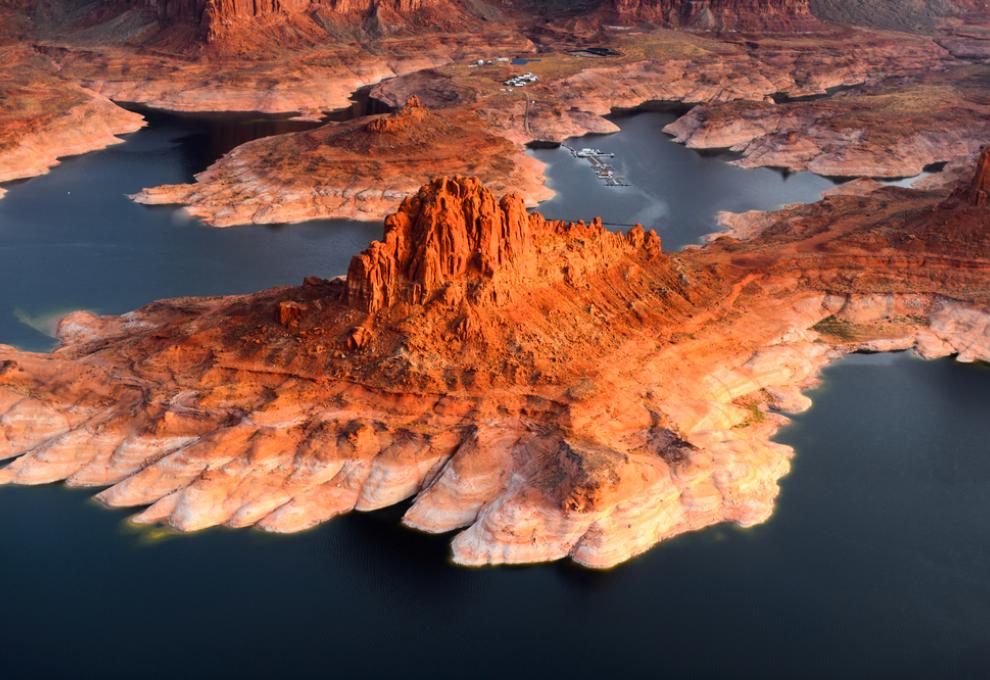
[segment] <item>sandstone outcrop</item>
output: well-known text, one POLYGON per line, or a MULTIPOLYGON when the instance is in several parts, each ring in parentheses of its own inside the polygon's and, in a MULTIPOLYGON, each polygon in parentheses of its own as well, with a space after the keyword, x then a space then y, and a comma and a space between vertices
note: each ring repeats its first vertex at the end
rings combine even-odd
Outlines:
MULTIPOLYGON (((122 0, 93 7, 47 2, 48 12, 30 11, 29 3, 17 3, 10 23, 23 35, 18 48, 33 44, 66 89, 81 87, 108 99, 182 111, 248 111, 297 114, 317 121, 329 110, 346 107, 354 90, 377 83, 375 95, 397 106, 416 93, 430 109, 450 109, 455 122, 473 113, 479 138, 462 140, 467 149, 490 146, 491 137, 503 137, 517 147, 503 152, 511 161, 497 166, 484 153, 476 168, 463 157, 429 172, 477 174, 500 190, 516 190, 533 202, 550 194, 533 179, 538 168, 524 159, 522 145, 532 141, 560 141, 572 135, 616 130, 606 114, 655 100, 706 104, 675 129, 679 137, 698 147, 733 138, 745 147, 746 163, 851 175, 904 174, 925 163, 972 155, 971 140, 984 139, 985 106, 970 95, 984 79, 976 66, 968 77, 953 54, 970 54, 984 42, 979 24, 952 25, 933 38, 828 26, 806 34, 807 5, 800 2, 603 2, 607 13, 547 5, 430 1, 360 0, 353 2, 205 2, 198 0, 122 0), (727 27, 722 34, 652 29, 644 24, 634 31, 613 29, 607 14, 619 11, 630 17, 677 17, 681 26, 714 17, 727 26, 750 18, 764 27, 741 38, 727 27), (768 99, 824 94, 831 88, 875 83, 885 74, 894 103, 868 102, 874 93, 773 107, 768 99), (471 69, 479 60, 538 52, 542 60, 529 65, 542 80, 515 92, 502 85, 517 68, 505 61, 471 69), (896 112, 924 110, 906 104, 925 86, 935 97, 926 103, 939 113, 937 121, 896 112), (571 53, 574 46, 593 42, 614 47, 613 57, 593 58, 571 53), (928 85, 939 77, 946 81, 944 97, 928 85), (810 126, 816 134, 805 144, 797 133, 810 126), (218 37, 204 44, 203 30, 218 37)), ((301 171, 292 176, 271 154, 253 149, 208 176, 230 180, 230 186, 153 190, 156 199, 188 203, 208 220, 218 213, 218 223, 288 221, 334 216, 380 218, 394 201, 412 192, 429 176, 413 171, 405 183, 387 169, 320 169, 311 183, 301 171), (210 202, 224 194, 249 197, 247 208, 226 215, 210 202), (273 194, 276 204, 270 213, 250 197, 273 194)), ((49 120, 39 114, 36 128, 43 131, 49 120)))
POLYGON ((139 202, 149 204, 182 204, 193 216, 220 227, 252 223, 285 223, 320 218, 382 219, 398 200, 414 193, 439 167, 453 173, 475 174, 498 191, 517 190, 530 206, 552 194, 544 187, 542 164, 525 154, 524 148, 481 128, 481 120, 470 110, 429 111, 413 96, 406 106, 394 113, 327 125, 307 131, 257 140, 237 148, 196 177, 196 183, 148 188, 133 197, 139 202))
POLYGON ((724 521, 750 526, 768 518, 793 451, 769 439, 786 418, 771 409, 803 410, 809 403, 800 393, 829 361, 847 351, 914 348, 925 357, 956 354, 963 360, 990 360, 990 238, 985 209, 935 193, 885 187, 866 194, 840 194, 769 217, 760 235, 746 241, 724 236, 700 249, 665 255, 658 236, 638 228, 623 236, 592 224, 552 222, 527 212, 517 195, 498 199, 474 179, 448 178, 430 182, 388 219, 384 237, 355 258, 345 280, 307 279, 303 285, 245 296, 162 301, 118 318, 72 313, 58 327, 63 345, 49 356, 0 348, 0 457, 14 459, 0 471, 0 483, 36 484, 62 480, 76 486, 107 486, 98 497, 108 505, 144 507, 136 522, 165 522, 187 532, 219 524, 296 532, 352 510, 372 510, 413 498, 403 522, 426 532, 459 532, 452 540, 453 559, 462 564, 519 563, 569 558, 597 569, 615 565, 674 535, 724 521))
POLYGON ((688 114, 673 131, 692 146, 722 146, 749 138, 743 164, 788 166, 841 175, 915 175, 926 164, 972 153, 972 140, 984 137, 988 120, 972 66, 938 74, 947 82, 935 87, 923 79, 944 65, 947 54, 928 39, 901 35, 830 34, 827 51, 801 37, 752 38, 749 47, 692 34, 663 31, 633 39, 617 34, 618 46, 631 55, 596 61, 562 52, 546 53, 529 67, 542 78, 520 92, 506 89, 503 83, 517 68, 507 63, 474 68, 456 64, 427 68, 382 82, 371 90, 373 98, 399 108, 413 96, 422 103, 396 115, 328 125, 315 131, 254 142, 233 151, 190 184, 149 188, 137 195, 140 202, 181 204, 208 223, 219 226, 329 218, 381 219, 393 205, 438 171, 477 175, 498 191, 518 191, 531 205, 553 194, 544 184, 541 165, 526 155, 524 145, 535 140, 558 142, 577 134, 615 131, 616 125, 604 117, 617 108, 633 108, 651 100, 709 102, 688 114), (764 101, 781 91, 797 97, 869 80, 875 72, 904 74, 878 96, 873 85, 859 96, 777 105, 764 101), (800 134, 783 132, 791 128, 812 131, 804 145, 800 134), (766 134, 778 122, 781 134, 766 134))
POLYGON ((118 107, 106 98, 79 86, 62 81, 56 77, 45 60, 19 46, 0 46, 0 57, 9 76, 0 85, 0 183, 43 174, 58 163, 58 158, 94 151, 122 141, 120 135, 138 130, 145 124, 142 116, 118 107))
POLYGON ((821 99, 783 103, 734 101, 700 105, 664 130, 692 148, 729 148, 743 155, 737 163, 745 167, 769 166, 798 171, 808 170, 826 176, 914 177, 928 166, 977 153, 982 140, 990 137, 990 107, 982 84, 990 71, 984 66, 965 66, 909 79, 893 78, 821 99))
POLYGON ((470 6, 451 0, 114 0, 94 6, 77 6, 63 2, 50 3, 41 11, 28 11, 49 35, 80 37, 106 43, 116 42, 193 52, 207 50, 217 53, 247 54, 263 47, 300 47, 337 39, 369 39, 396 33, 466 30, 477 21, 470 6))

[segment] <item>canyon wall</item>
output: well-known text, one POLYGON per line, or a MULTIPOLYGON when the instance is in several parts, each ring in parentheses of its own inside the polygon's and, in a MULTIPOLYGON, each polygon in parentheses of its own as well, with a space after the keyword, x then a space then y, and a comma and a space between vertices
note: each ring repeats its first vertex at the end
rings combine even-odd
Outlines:
POLYGON ((811 8, 815 15, 827 21, 899 30, 925 31, 933 29, 939 21, 949 17, 971 14, 986 16, 990 15, 990 2, 981 0, 809 0, 811 8))
POLYGON ((640 20, 674 27, 718 31, 755 31, 784 32, 813 30, 821 26, 812 14, 809 0, 610 0, 616 14, 622 20, 640 20))
POLYGON ((235 34, 254 27, 269 31, 280 26, 296 24, 291 30, 295 38, 304 41, 315 33, 332 33, 355 28, 372 32, 386 33, 404 28, 418 21, 417 14, 423 12, 427 14, 419 25, 442 24, 441 18, 461 16, 455 4, 445 0, 125 0, 110 8, 102 7, 97 10, 100 16, 131 10, 145 11, 163 30, 194 26, 201 39, 207 42, 221 42, 235 34))

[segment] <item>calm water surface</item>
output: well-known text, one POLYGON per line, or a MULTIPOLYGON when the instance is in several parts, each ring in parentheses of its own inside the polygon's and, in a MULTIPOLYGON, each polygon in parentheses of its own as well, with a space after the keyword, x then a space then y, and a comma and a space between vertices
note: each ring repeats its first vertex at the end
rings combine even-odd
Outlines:
POLYGON ((181 116, 149 112, 150 126, 127 137, 127 142, 96 153, 69 158, 47 175, 8 185, 8 195, 0 201, 0 342, 35 350, 47 350, 54 344, 49 335, 56 319, 67 311, 83 308, 102 313, 122 313, 163 297, 244 293, 277 285, 297 283, 305 276, 345 274, 349 258, 381 235, 381 225, 348 221, 316 221, 290 226, 251 226, 222 229, 205 227, 172 207, 146 207, 130 201, 126 195, 158 184, 186 182, 225 152, 251 138, 301 128, 302 124, 247 117, 181 116))
MULTIPOLYGON (((274 537, 253 531, 213 530, 187 537, 129 528, 125 513, 99 508, 86 493, 56 486, 0 489, 0 678, 43 677, 145 678, 408 677, 800 677, 983 678, 990 663, 990 425, 990 370, 944 362, 925 363, 899 355, 849 358, 829 370, 814 407, 779 437, 800 450, 771 523, 747 531, 723 527, 679 538, 610 573, 591 573, 564 564, 481 570, 456 569, 447 563, 447 539, 421 536, 397 527, 399 511, 345 517, 303 535, 274 537)), ((217 120, 159 116, 152 128, 132 135, 126 145, 68 161, 50 175, 15 185, 0 205, 0 341, 40 349, 51 343, 41 331, 58 311, 81 306, 116 313, 167 295, 227 293, 298 281, 306 273, 342 273, 350 255, 379 233, 380 226, 346 222, 215 230, 178 218, 175 209, 134 206, 122 194, 163 182, 184 181, 250 129, 216 131, 217 120)), ((666 196, 671 224, 687 213, 700 225, 725 204, 675 208, 690 187, 712 200, 730 180, 719 177, 725 166, 690 154, 678 184, 657 182, 627 203, 588 197, 580 212, 605 205, 616 222, 630 219, 636 202, 666 196)), ((557 183, 578 171, 609 196, 586 167, 551 169, 557 183)), ((621 122, 653 131, 659 121, 651 114, 621 122)), ((789 202, 796 194, 766 194, 762 201, 789 202)), ((597 147, 624 143, 619 135, 594 141, 597 147)), ((662 157, 636 161, 630 152, 621 157, 644 168, 662 157)), ((679 154, 682 150, 666 142, 655 147, 679 154)), ((651 177, 625 168, 627 178, 651 177)), ((654 144, 643 134, 635 145, 654 144)))
POLYGON ((567 565, 471 570, 448 566, 446 541, 399 529, 396 512, 341 518, 307 534, 279 537, 252 531, 217 530, 157 540, 124 524, 125 513, 99 508, 82 492, 55 487, 0 489, 0 578, 5 586, 0 619, 0 678, 60 676, 113 678, 288 677, 600 677, 921 678, 985 678, 990 658, 990 425, 990 370, 943 362, 926 363, 903 356, 852 357, 827 371, 826 386, 813 394, 817 405, 778 438, 800 450, 771 522, 749 530, 721 527, 674 540, 609 573, 588 572, 567 565))
POLYGON ((609 162, 632 187, 608 187, 598 178, 587 160, 575 158, 565 149, 537 149, 529 153, 551 166, 548 171, 549 184, 558 194, 538 209, 550 218, 576 220, 601 215, 606 221, 622 224, 640 223, 658 230, 667 249, 677 249, 693 243, 716 229, 716 214, 721 211, 770 210, 790 203, 815 201, 825 189, 836 186, 831 180, 809 173, 786 173, 769 169, 745 169, 727 164, 730 155, 698 152, 672 142, 661 130, 678 116, 671 113, 642 112, 612 117, 622 133, 611 135, 589 135, 567 141, 574 148, 589 147, 616 154, 609 162))

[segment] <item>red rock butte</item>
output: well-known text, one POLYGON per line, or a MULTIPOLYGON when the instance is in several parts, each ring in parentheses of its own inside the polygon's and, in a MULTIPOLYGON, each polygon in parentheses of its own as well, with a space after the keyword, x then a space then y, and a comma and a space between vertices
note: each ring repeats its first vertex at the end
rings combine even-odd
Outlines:
MULTIPOLYGON (((450 291, 450 284, 460 281, 491 282, 498 277, 517 280, 535 273, 537 263, 532 252, 533 234, 562 226, 558 222, 550 225, 537 213, 529 214, 519 195, 507 195, 499 200, 475 178, 441 178, 404 201, 399 211, 386 219, 384 238, 353 259, 347 276, 348 302, 359 308, 373 312, 399 303, 425 304, 440 291, 450 291)), ((653 258, 661 255, 661 240, 654 231, 645 232, 638 226, 628 235, 627 242, 643 249, 653 258)), ((596 220, 588 228, 597 241, 619 241, 596 220)), ((452 299, 447 292, 445 299, 448 304, 452 299)))
POLYGON ((151 12, 156 16, 161 27, 166 30, 186 25, 195 27, 200 38, 207 43, 235 42, 252 31, 263 31, 266 26, 296 24, 298 36, 305 42, 323 31, 333 32, 348 28, 380 34, 406 29, 413 25, 443 27, 459 20, 468 21, 458 2, 450 0, 125 0, 117 3, 123 9, 134 7, 151 12))

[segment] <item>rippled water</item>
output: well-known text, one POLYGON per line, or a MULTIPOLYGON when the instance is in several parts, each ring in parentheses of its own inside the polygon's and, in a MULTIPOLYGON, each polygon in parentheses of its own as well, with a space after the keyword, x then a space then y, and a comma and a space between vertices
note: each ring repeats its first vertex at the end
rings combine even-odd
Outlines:
MULTIPOLYGON (((588 572, 565 564, 478 570, 457 569, 447 563, 447 537, 425 537, 397 527, 400 510, 341 518, 304 535, 285 536, 219 529, 186 536, 129 528, 125 513, 97 507, 87 492, 60 487, 0 488, 0 677, 198 678, 345 677, 715 677, 814 678, 818 677, 983 678, 990 663, 990 420, 990 369, 892 356, 852 356, 829 370, 812 409, 778 438, 799 448, 773 520, 750 530, 722 527, 678 538, 609 573, 588 572)), ((164 116, 120 147, 68 161, 50 175, 15 185, 0 205, 0 341, 38 348, 51 343, 42 332, 56 311, 80 306, 116 313, 166 295, 238 292, 343 271, 350 255, 379 233, 380 226, 346 222, 215 230, 178 218, 175 209, 135 206, 122 195, 148 185, 186 180, 227 144, 211 145, 213 121, 164 116)), ((683 169, 700 197, 717 195, 726 182, 720 161, 705 159, 683 169)), ((650 115, 621 122, 626 132, 607 141, 633 149, 653 149, 657 118, 650 115)), ((664 194, 672 224, 687 215, 700 226, 715 207, 699 199, 685 208, 679 191, 664 194)), ((628 219, 636 204, 588 197, 584 207, 605 206, 614 220, 628 219)), ((552 168, 556 183, 590 170, 552 168)), ((635 201, 680 185, 658 181, 635 201)))

